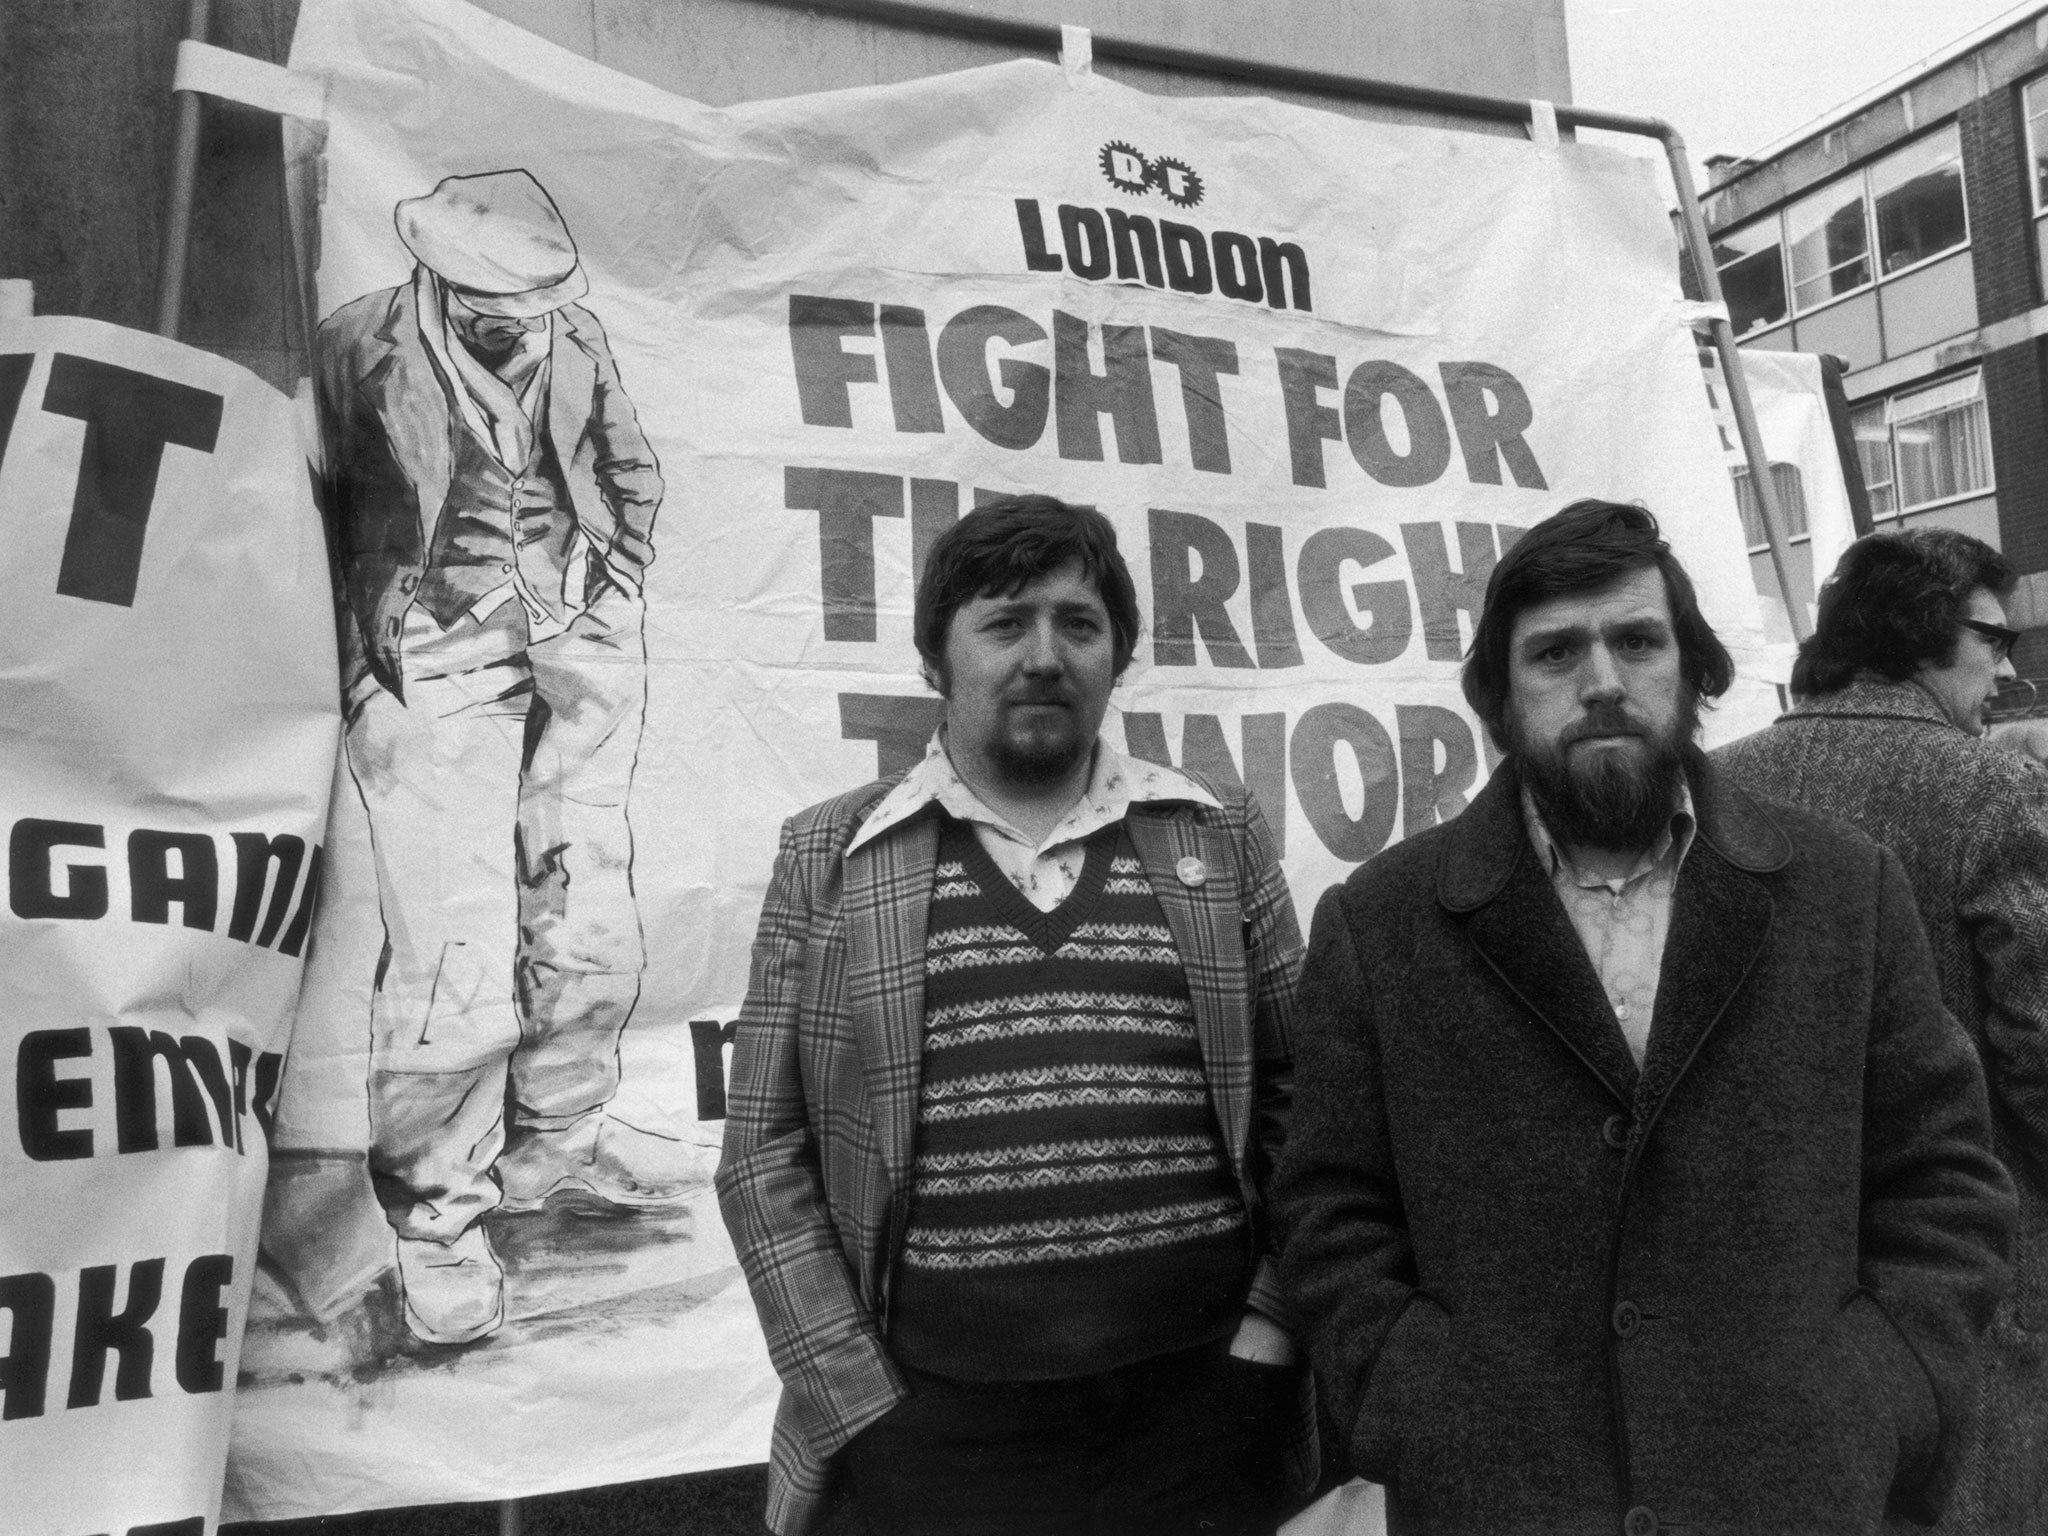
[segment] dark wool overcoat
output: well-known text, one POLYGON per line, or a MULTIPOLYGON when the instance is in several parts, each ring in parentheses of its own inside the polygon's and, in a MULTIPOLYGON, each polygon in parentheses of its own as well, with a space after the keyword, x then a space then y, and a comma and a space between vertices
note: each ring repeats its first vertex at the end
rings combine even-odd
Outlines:
POLYGON ((1843 818, 1897 854, 1912 885, 1937 966, 1944 1002, 1972 1035, 1986 1067, 1997 1150, 2015 1179, 2020 1198, 2012 1293, 1994 1318, 1986 1339, 1980 1440, 1965 1468, 1941 1527, 1955 1533, 2048 1532, 2048 773, 2025 756, 1981 743, 1953 724, 1934 698, 1917 684, 1866 678, 1802 704, 1771 727, 1720 750, 1714 760, 1755 792, 1843 818))
POLYGON ((2004 1287, 2014 1197, 1991 1148, 1982 1072, 1967 1037, 1947 1012, 1898 861, 1838 822, 1757 802, 1712 771, 1693 784, 1699 829, 1680 871, 1646 1059, 1638 1071, 1591 963, 1527 837, 1511 761, 1457 820, 1389 849, 1324 896, 1315 917, 1297 1016, 1296 1111, 1276 1182, 1283 1287, 1355 1470, 1385 1484, 1394 1532, 1851 1533, 1875 1529, 1887 1508, 1928 1519, 1946 1493, 1976 1393, 1976 1341, 2004 1287))

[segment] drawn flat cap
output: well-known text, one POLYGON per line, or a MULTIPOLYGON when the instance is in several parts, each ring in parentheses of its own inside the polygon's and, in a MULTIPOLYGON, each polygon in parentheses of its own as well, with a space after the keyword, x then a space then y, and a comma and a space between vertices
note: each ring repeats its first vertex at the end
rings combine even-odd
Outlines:
POLYGON ((488 314, 524 318, 546 314, 581 297, 589 287, 574 243, 556 205, 535 178, 522 168, 443 179, 428 195, 399 201, 394 212, 397 232, 408 250, 423 264, 446 281, 472 309, 488 314))

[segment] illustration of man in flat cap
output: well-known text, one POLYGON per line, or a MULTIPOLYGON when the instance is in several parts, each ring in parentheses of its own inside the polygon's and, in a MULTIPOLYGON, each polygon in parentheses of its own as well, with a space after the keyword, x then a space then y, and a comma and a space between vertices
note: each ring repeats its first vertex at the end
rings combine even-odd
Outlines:
POLYGON ((705 1153, 617 1118, 607 1107, 619 1085, 619 1039, 637 1000, 645 951, 634 898, 628 800, 645 708, 642 584, 663 483, 596 317, 577 303, 588 282, 562 214, 533 175, 518 169, 451 178, 396 207, 396 233, 417 262, 411 281, 349 302, 319 327, 316 384, 342 590, 347 759, 369 816, 385 941, 372 1003, 369 1171, 395 1239, 407 1326, 423 1341, 459 1345, 488 1335, 503 1322, 503 1273, 479 1219, 490 1209, 535 1210, 559 1194, 610 1212, 671 1204, 709 1181, 705 1153))

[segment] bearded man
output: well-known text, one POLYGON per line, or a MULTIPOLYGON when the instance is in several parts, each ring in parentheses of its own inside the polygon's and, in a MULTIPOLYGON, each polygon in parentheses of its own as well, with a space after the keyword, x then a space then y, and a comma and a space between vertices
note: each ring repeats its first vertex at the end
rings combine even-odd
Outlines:
POLYGON ((1528 533, 1495 569, 1462 681, 1505 762, 1461 818, 1386 851, 1319 904, 1298 1006, 1296 1107, 1276 1182, 1284 1291, 1352 1466, 1386 1485, 1393 1532, 1865 1532, 1892 1514, 1927 1521, 1940 1510, 1970 1428, 1979 1338, 2005 1285, 2014 1194, 1991 1148, 1984 1076, 1967 1037, 1946 1011, 1910 890, 1894 856, 1835 821, 1752 798, 1707 765, 1695 742, 1701 703, 1726 691, 1734 670, 1651 513, 1633 505, 1576 502, 1528 533))

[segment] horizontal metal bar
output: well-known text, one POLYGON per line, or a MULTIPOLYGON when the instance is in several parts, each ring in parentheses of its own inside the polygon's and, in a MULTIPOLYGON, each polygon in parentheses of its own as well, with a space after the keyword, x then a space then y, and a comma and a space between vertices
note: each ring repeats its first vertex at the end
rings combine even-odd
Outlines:
MULTIPOLYGON (((1091 35, 1094 58, 1238 80, 1254 84, 1454 115, 1525 124, 1531 120, 1531 106, 1527 99, 1500 98, 1330 72, 1097 33, 1091 35)), ((831 12, 855 18, 1017 47, 1058 57, 1062 30, 1056 25, 1023 21, 911 0, 755 0, 759 3, 794 9, 831 12)), ((1668 140, 1673 130, 1663 120, 1559 104, 1554 108, 1560 127, 1596 129, 1668 140)))

